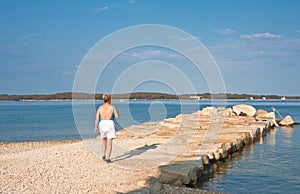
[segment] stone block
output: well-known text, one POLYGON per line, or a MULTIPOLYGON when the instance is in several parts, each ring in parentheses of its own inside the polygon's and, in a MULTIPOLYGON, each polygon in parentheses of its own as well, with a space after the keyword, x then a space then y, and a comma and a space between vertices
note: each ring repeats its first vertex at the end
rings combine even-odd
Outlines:
POLYGON ((207 108, 203 108, 200 114, 200 115, 205 116, 209 116, 218 114, 217 113, 217 109, 214 107, 205 107, 207 108))
POLYGON ((265 120, 274 120, 275 118, 275 113, 274 112, 271 112, 263 114, 261 112, 261 114, 256 116, 256 120, 262 121, 265 120))
POLYGON ((198 169, 196 165, 189 163, 191 164, 186 163, 188 164, 175 164, 165 165, 159 166, 160 173, 158 177, 161 183, 166 184, 174 185, 175 186, 179 186, 193 184, 191 185, 196 184, 197 181, 198 169))
POLYGON ((267 114, 268 112, 266 110, 260 109, 258 111, 257 109, 256 116, 263 115, 267 114))
POLYGON ((256 112, 256 110, 253 106, 244 104, 241 104, 233 106, 233 110, 237 115, 241 115, 254 116, 256 112))
POLYGON ((234 114, 232 109, 231 108, 227 108, 226 110, 225 108, 225 116, 229 117, 233 115, 234 114))
POLYGON ((250 133, 246 132, 243 132, 242 135, 243 141, 245 145, 246 143, 246 145, 250 143, 250 133))
POLYGON ((243 140, 238 138, 239 139, 236 139, 234 140, 234 144, 236 148, 237 151, 243 150, 241 149, 244 147, 244 143, 243 140))
POLYGON ((150 193, 160 193, 162 189, 162 185, 158 179, 154 177, 152 177, 150 176, 147 180, 147 182, 150 193))
POLYGON ((280 125, 285 126, 293 125, 294 123, 294 121, 290 115, 286 116, 283 120, 279 122, 280 125))
POLYGON ((201 158, 204 165, 208 165, 210 160, 208 156, 209 155, 201 155, 201 158))
POLYGON ((220 154, 219 149, 216 148, 213 152, 214 154, 214 158, 215 160, 219 160, 221 157, 221 152, 220 154))
POLYGON ((215 159, 214 152, 210 151, 211 152, 207 152, 209 153, 207 154, 210 160, 211 160, 215 159))

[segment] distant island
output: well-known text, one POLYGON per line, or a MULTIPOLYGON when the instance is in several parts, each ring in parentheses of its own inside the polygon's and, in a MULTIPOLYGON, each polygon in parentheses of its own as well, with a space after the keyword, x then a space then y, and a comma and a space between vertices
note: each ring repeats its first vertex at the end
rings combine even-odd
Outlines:
MULTIPOLYGON (((223 99, 225 95, 227 99, 247 99, 251 100, 260 99, 283 99, 281 100, 290 99, 300 99, 300 96, 289 96, 267 95, 262 95, 240 94, 212 94, 208 93, 198 94, 184 94, 178 95, 162 93, 154 92, 132 92, 134 93, 116 94, 112 94, 113 99, 147 100, 182 99, 192 99, 196 100, 209 99, 213 98, 214 99, 223 99)), ((43 100, 70 100, 74 99, 79 100, 90 100, 94 99, 98 100, 102 100, 102 94, 75 93, 69 92, 63 92, 65 93, 60 93, 44 95, 18 95, 0 94, 0 100, 12 101, 16 101, 43 100)))

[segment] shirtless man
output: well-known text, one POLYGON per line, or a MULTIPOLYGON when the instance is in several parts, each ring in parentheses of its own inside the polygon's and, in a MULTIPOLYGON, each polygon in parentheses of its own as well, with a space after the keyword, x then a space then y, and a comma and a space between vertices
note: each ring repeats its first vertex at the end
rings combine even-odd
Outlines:
POLYGON ((100 132, 102 140, 102 151, 103 155, 102 159, 106 161, 107 163, 111 163, 112 162, 110 159, 111 154, 112 150, 112 142, 114 138, 116 138, 115 126, 114 119, 119 117, 119 115, 115 106, 111 105, 111 95, 107 94, 103 95, 104 104, 98 108, 98 109, 96 113, 95 124, 95 130, 94 128, 95 133, 98 133, 100 128, 100 132))

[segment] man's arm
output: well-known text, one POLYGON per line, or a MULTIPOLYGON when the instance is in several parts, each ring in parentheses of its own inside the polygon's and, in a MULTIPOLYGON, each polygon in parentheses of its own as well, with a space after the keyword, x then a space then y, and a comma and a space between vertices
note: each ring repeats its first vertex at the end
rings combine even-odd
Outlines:
POLYGON ((114 114, 117 119, 119 116, 119 114, 115 106, 114 109, 114 114))
POLYGON ((96 113, 95 120, 95 125, 94 129, 95 133, 98 133, 99 131, 98 127, 100 115, 100 107, 99 107, 96 113))

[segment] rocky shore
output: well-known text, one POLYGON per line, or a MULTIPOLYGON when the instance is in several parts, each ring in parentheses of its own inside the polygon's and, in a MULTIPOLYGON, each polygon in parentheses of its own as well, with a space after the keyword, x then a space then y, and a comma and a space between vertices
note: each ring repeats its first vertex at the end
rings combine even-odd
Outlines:
POLYGON ((199 177, 205 173, 208 166, 215 166, 230 159, 232 154, 241 151, 245 145, 250 144, 265 135, 267 131, 276 125, 275 114, 256 109, 247 105, 222 108, 208 107, 191 114, 182 114, 174 118, 165 119, 164 121, 147 123, 126 128, 118 132, 118 137, 114 143, 112 159, 114 163, 108 164, 101 160, 101 142, 99 138, 81 141, 18 143, 0 143, 0 193, 214 193, 188 188, 196 184, 199 177))

